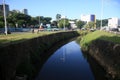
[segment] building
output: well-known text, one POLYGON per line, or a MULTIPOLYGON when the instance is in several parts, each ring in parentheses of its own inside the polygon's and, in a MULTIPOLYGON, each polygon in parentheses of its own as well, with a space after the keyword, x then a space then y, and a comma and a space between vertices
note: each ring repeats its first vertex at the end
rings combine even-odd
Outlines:
MULTIPOLYGON (((9 12, 9 5, 5 4, 5 6, 6 16, 8 16, 9 12)), ((0 7, 0 15, 4 15, 3 4, 1 4, 0 7)))
POLYGON ((28 15, 28 10, 27 9, 23 9, 22 12, 24 14, 28 15))
POLYGON ((75 21, 69 21, 71 29, 72 28, 73 29, 77 28, 77 27, 75 23, 75 21))
POLYGON ((113 28, 120 28, 120 19, 115 17, 113 18, 109 18, 108 21, 108 27, 112 29, 113 28))
POLYGON ((67 17, 68 16, 64 16, 62 15, 60 19, 66 19, 67 17))
POLYGON ((87 23, 90 22, 96 22, 96 16, 93 14, 89 15, 81 15, 81 21, 83 21, 87 23))
POLYGON ((14 10, 16 9, 12 10, 12 12, 19 13, 20 13, 20 10, 14 10))

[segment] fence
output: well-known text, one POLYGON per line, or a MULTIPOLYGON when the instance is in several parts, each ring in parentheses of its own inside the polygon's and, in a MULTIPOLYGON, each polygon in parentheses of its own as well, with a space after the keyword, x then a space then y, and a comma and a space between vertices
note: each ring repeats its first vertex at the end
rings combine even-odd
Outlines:
MULTIPOLYGON (((8 28, 8 31, 13 32, 27 32, 31 30, 31 28, 8 28)), ((5 28, 0 28, 0 33, 4 33, 5 32, 5 28)))

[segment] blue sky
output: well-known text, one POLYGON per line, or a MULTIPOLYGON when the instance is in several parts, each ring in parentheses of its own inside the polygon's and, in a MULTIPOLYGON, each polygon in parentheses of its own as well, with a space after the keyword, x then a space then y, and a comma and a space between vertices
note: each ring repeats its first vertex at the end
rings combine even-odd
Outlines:
MULTIPOLYGON (((59 14, 67 16, 67 18, 72 19, 80 19, 80 15, 83 14, 95 14, 97 19, 101 19, 101 4, 102 0, 5 0, 6 3, 9 4, 10 8, 10 10, 17 9, 17 10, 21 10, 25 8, 29 10, 28 11, 29 15, 33 16, 37 16, 41 15, 39 16, 52 17, 54 20, 56 15, 58 12, 59 14)), ((103 14, 102 19, 110 18, 112 17, 116 17, 120 18, 120 0, 103 0, 103 14)), ((0 0, 0 5, 2 2, 2 0, 0 0)))

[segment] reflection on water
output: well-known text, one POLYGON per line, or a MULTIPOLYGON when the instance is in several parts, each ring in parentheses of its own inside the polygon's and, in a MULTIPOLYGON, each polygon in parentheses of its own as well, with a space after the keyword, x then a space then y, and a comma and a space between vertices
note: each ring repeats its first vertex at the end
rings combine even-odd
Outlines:
POLYGON ((80 46, 74 41, 71 42, 63 46, 56 51, 46 62, 43 66, 40 72, 39 73, 38 78, 37 76, 36 80, 94 80, 94 77, 89 65, 89 64, 85 58, 84 58, 80 49, 80 46))

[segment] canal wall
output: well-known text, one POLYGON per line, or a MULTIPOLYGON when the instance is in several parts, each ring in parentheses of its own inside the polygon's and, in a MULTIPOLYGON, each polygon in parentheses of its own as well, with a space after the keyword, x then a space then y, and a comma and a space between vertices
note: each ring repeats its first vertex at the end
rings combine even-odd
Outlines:
POLYGON ((64 40, 72 38, 79 35, 76 31, 71 31, 69 32, 61 32, 53 34, 51 34, 35 38, 27 40, 25 40, 22 42, 11 44, 8 45, 3 47, 0 47, 0 80, 16 80, 14 79, 18 80, 15 78, 27 78, 29 80, 33 80, 33 79, 39 71, 39 69, 42 63, 41 64, 41 60, 46 56, 44 55, 49 55, 47 54, 46 54, 52 46, 56 45, 57 42, 64 41, 64 40))
POLYGON ((120 78, 120 59, 119 61, 120 57, 120 44, 118 44, 102 40, 97 40, 93 41, 91 45, 90 45, 88 49, 90 50, 86 51, 96 60, 97 60, 98 63, 102 66, 103 66, 103 67, 106 71, 108 74, 105 76, 109 77, 112 76, 112 79, 117 80, 119 80, 120 78))

